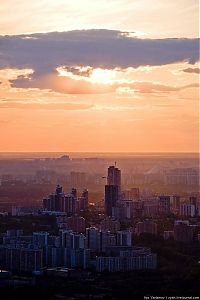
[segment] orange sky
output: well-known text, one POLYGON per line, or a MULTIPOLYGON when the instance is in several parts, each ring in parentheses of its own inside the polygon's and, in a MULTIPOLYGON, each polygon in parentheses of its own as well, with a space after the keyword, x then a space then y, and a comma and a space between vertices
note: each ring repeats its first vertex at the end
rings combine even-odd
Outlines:
POLYGON ((198 59, 193 57, 192 48, 186 44, 189 50, 180 57, 175 48, 173 54, 170 46, 159 50, 161 55, 154 55, 149 44, 149 57, 144 46, 136 39, 135 44, 131 44, 131 39, 135 39, 135 35, 150 43, 148 38, 155 39, 151 41, 158 49, 159 38, 179 38, 183 37, 191 39, 198 37, 197 1, 161 1, 152 8, 152 0, 128 1, 115 0, 107 1, 87 1, 87 12, 83 1, 48 1, 48 8, 45 1, 21 1, 9 0, 0 7, 0 32, 4 47, 0 51, 0 151, 60 151, 137 152, 198 152, 199 106, 199 91, 198 84, 199 70, 198 59), (79 29, 81 35, 86 34, 82 29, 102 28, 101 23, 105 12, 105 23, 103 28, 111 30, 126 31, 124 39, 120 37, 120 52, 114 44, 119 42, 112 31, 91 33, 89 38, 98 42, 99 38, 106 44, 91 49, 90 40, 83 38, 82 47, 90 46, 86 49, 69 48, 77 33, 72 32, 66 44, 65 40, 58 48, 54 49, 62 35, 53 37, 53 42, 45 33, 52 31, 63 31, 79 29), (105 47, 115 55, 116 61, 109 62, 105 47), (61 47, 66 47, 66 58, 59 52, 61 47), (35 32, 45 32, 43 37, 28 34, 35 32), (134 49, 127 52, 125 46, 130 44, 134 49), (4 39, 3 34, 9 34, 11 40, 4 39), (31 12, 36 14, 36 19, 30 17, 31 12), (13 37, 18 34, 27 34, 22 37, 13 37), (12 54, 8 44, 12 41, 12 54), (43 52, 44 48, 47 54, 41 59, 43 52), (170 24, 167 23, 171 11, 170 24), (113 13, 110 16, 108 6, 113 13), (111 34, 108 39, 104 34, 111 34), (87 49, 92 52, 87 56, 87 49), (134 63, 134 52, 137 59, 134 63), (133 36, 127 32, 134 32, 133 36), (33 43, 36 38, 37 45, 33 43), (18 13, 13 14, 17 9, 18 13), (66 18, 70 14, 70 18, 66 18))

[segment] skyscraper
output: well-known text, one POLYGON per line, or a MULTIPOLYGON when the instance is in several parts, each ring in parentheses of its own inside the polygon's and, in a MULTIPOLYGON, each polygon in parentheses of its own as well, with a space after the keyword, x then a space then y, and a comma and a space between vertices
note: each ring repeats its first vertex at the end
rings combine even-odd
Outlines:
POLYGON ((106 185, 105 188, 105 211, 107 216, 112 216, 112 208, 115 207, 116 207, 119 197, 119 193, 118 186, 114 185, 106 185))
POLYGON ((108 169, 107 184, 108 185, 115 185, 119 187, 120 189, 121 185, 121 171, 117 168, 114 166, 110 166, 108 169))
POLYGON ((65 195, 60 185, 57 185, 56 190, 56 192, 51 194, 47 197, 43 199, 43 207, 45 210, 54 211, 66 212, 68 216, 75 214, 76 209, 77 197, 77 193, 76 189, 73 188, 69 194, 65 195))
POLYGON ((114 166, 110 166, 108 169, 107 181, 107 185, 105 187, 105 211, 107 216, 112 216, 112 208, 115 207, 116 207, 118 200, 119 202, 121 187, 121 171, 117 168, 114 166))
POLYGON ((49 196, 43 199, 43 208, 47 210, 54 211, 63 211, 63 207, 65 196, 64 192, 63 191, 61 186, 59 185, 57 185, 55 193, 50 194, 49 196))

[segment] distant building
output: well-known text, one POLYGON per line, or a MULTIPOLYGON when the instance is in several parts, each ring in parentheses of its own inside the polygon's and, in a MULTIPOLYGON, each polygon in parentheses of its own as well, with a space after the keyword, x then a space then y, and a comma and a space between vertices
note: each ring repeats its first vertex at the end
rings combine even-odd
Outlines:
POLYGON ((117 168, 114 166, 110 166, 108 169, 107 181, 107 185, 114 185, 119 187, 120 189, 121 185, 121 171, 117 168))
POLYGON ((121 231, 117 231, 115 234, 110 232, 111 231, 106 231, 100 230, 94 227, 91 227, 86 229, 87 247, 89 249, 93 252, 107 252, 109 248, 116 247, 131 247, 132 245, 132 231, 127 230, 121 231))
POLYGON ((135 231, 137 235, 140 235, 144 233, 148 233, 153 235, 157 235, 157 225, 154 221, 150 220, 145 220, 142 222, 138 222, 136 225, 135 231))
POLYGON ((63 265, 64 267, 73 268, 80 268, 84 269, 88 268, 89 264, 90 254, 90 250, 88 249, 64 249, 64 261, 63 265))
POLYGON ((79 232, 77 233, 83 232, 81 233, 85 232, 86 228, 86 226, 85 219, 82 217, 76 215, 74 216, 68 217, 66 220, 66 228, 74 231, 75 232, 79 232))
POLYGON ((171 209, 172 213, 177 214, 181 213, 180 212, 180 204, 181 206, 180 196, 176 195, 172 195, 174 196, 171 196, 170 201, 171 209))
POLYGON ((78 199, 79 201, 79 210, 83 210, 83 211, 88 209, 89 205, 89 197, 88 190, 85 189, 82 194, 80 198, 78 199))
POLYGON ((60 243, 61 247, 65 248, 76 249, 85 249, 86 247, 86 238, 81 232, 80 234, 76 233, 75 233, 71 230, 60 230, 59 235, 60 233, 60 243))
POLYGON ((48 246, 48 242, 49 234, 48 232, 33 232, 33 243, 35 246, 42 247, 46 247, 48 246))
POLYGON ((114 185, 106 185, 105 188, 105 212, 107 216, 112 216, 112 208, 117 206, 117 203, 119 199, 119 190, 118 186, 114 185))
POLYGON ((68 216, 71 216, 75 214, 76 212, 76 206, 77 200, 75 191, 73 195, 73 190, 72 193, 65 196, 64 203, 63 211, 67 213, 68 216))
POLYGON ((29 272, 40 271, 43 266, 43 253, 42 249, 38 249, 24 248, 26 247, 17 248, 12 246, 8 246, 2 245, 4 246, 0 246, 0 266, 8 270, 22 272, 29 272))
POLYGON ((148 217, 156 217, 158 215, 159 211, 158 202, 156 201, 157 202, 153 201, 149 200, 150 201, 146 201, 144 204, 143 209, 143 216, 148 217))
POLYGON ((165 175, 165 184, 170 185, 187 185, 198 186, 199 184, 199 175, 198 170, 197 170, 193 168, 181 168, 179 169, 175 169, 168 171, 165 175))
POLYGON ((116 241, 116 245, 119 246, 132 246, 132 232, 129 230, 122 230, 124 231, 119 231, 117 232, 116 241))
POLYGON ((112 233, 117 233, 115 232, 119 231, 120 227, 120 223, 119 221, 114 219, 111 217, 107 217, 101 221, 100 225, 100 229, 103 231, 110 231, 112 233))
POLYGON ((36 207, 26 207, 16 206, 12 206, 12 208, 11 212, 12 216, 21 216, 34 215, 38 215, 40 211, 40 209, 36 207))
POLYGON ((193 238, 193 228, 187 223, 189 222, 181 221, 177 221, 179 222, 175 222, 174 229, 174 238, 176 241, 183 242, 187 243, 192 242, 193 238))
POLYGON ((198 216, 198 201, 196 196, 191 196, 189 199, 190 205, 193 205, 195 210, 195 211, 194 215, 197 216, 198 216))
POLYGON ((6 231, 6 236, 9 237, 19 237, 23 235, 23 230, 19 229, 11 229, 6 231))
POLYGON ((142 217, 144 212, 144 202, 142 201, 134 201, 133 204, 133 217, 142 217))
POLYGON ((47 211, 51 211, 66 212, 66 214, 70 216, 71 215, 75 214, 76 210, 77 197, 77 193, 76 189, 73 188, 70 194, 65 195, 60 185, 57 185, 55 193, 50 194, 48 197, 43 199, 43 208, 47 211))
POLYGON ((169 215, 170 213, 170 196, 159 196, 158 204, 159 208, 159 214, 162 215, 169 215))
POLYGON ((65 194, 63 193, 62 188, 60 185, 57 185, 55 193, 50 194, 48 197, 43 199, 43 208, 47 210, 48 211, 64 211, 65 194))
POLYGON ((114 166, 110 166, 108 169, 107 180, 107 184, 105 187, 105 211, 107 216, 112 216, 112 208, 117 206, 117 204, 120 199, 121 189, 121 172, 119 169, 114 166))
POLYGON ((71 187, 73 187, 84 188, 86 185, 86 173, 82 172, 71 172, 70 175, 70 183, 71 187))
POLYGON ((146 252, 143 248, 139 249, 135 249, 135 251, 133 247, 133 250, 131 250, 121 251, 120 255, 116 256, 103 257, 101 256, 96 258, 96 268, 97 272, 101 272, 105 271, 112 272, 125 272, 134 270, 138 270, 155 269, 157 266, 157 258, 156 254, 154 254, 148 251, 146 252))
POLYGON ((62 161, 69 162, 70 161, 70 157, 68 155, 64 155, 62 156, 57 159, 58 161, 62 161))
POLYGON ((180 215, 183 216, 190 217, 194 217, 196 214, 195 205, 191 204, 181 204, 180 207, 180 215))
MULTIPOLYGON (((111 239, 110 239, 112 235, 111 235, 109 231, 99 231, 98 236, 98 252, 105 252, 107 247, 109 247, 111 243, 111 239)), ((116 244, 116 240, 115 238, 115 242, 116 244)))
POLYGON ((91 250, 92 251, 98 251, 99 248, 98 243, 98 237, 99 231, 98 229, 94 227, 91 227, 86 229, 86 238, 87 248, 91 250))

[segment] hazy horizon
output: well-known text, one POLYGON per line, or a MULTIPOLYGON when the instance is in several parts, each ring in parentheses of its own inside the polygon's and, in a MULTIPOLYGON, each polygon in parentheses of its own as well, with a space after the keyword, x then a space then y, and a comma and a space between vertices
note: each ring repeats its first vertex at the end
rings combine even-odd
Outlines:
POLYGON ((196 153, 190 152, 69 152, 65 151, 57 152, 45 151, 33 152, 29 151, 31 152, 0 152, 0 159, 15 159, 19 158, 23 159, 34 158, 58 158, 64 155, 68 155, 71 158, 85 158, 89 157, 94 158, 120 158, 137 157, 199 157, 199 153, 197 151, 196 153))
POLYGON ((0 211, 0 294, 2 299, 38 300, 69 299, 79 300, 88 299, 135 300, 200 298, 200 286, 198 280, 200 276, 200 160, 199 78, 200 72, 199 4, 196 0, 21 0, 0 0, 0 211))

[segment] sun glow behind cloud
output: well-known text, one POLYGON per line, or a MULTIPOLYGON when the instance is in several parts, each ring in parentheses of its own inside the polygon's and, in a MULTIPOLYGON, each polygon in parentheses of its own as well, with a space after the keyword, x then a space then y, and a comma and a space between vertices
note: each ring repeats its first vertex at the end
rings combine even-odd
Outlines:
POLYGON ((1 34, 36 33, 17 36, 0 36, 1 49, 0 58, 0 133, 4 142, 0 147, 0 151, 142 151, 198 151, 198 124, 199 120, 198 101, 198 77, 199 69, 197 47, 198 40, 188 38, 197 37, 198 31, 197 2, 193 0, 161 1, 155 5, 154 0, 101 0, 76 0, 72 2, 67 0, 50 1, 46 0, 26 1, 7 0, 0 4, 0 30, 1 34), (64 31, 73 29, 77 31, 59 32, 49 31, 64 31), (99 30, 101 27, 111 30, 99 30), (47 32, 41 35, 36 32, 47 32))
POLYGON ((108 85, 112 84, 116 82, 120 82, 122 83, 124 81, 117 78, 118 73, 119 73, 117 69, 110 69, 112 70, 107 69, 97 68, 93 68, 90 66, 80 67, 82 66, 74 66, 69 68, 69 70, 64 66, 61 66, 56 69, 59 75, 59 76, 68 77, 75 80, 83 80, 87 81, 91 83, 104 84, 108 84, 108 85), (72 68, 75 72, 70 71, 72 68))
POLYGON ((56 69, 58 76, 63 77, 70 78, 73 80, 78 81, 82 80, 92 84, 117 85, 118 90, 122 84, 121 90, 132 90, 127 86, 122 86, 125 85, 146 82, 167 85, 171 85, 178 88, 180 84, 181 85, 188 85, 197 82, 197 78, 196 74, 198 74, 196 70, 198 70, 199 62, 193 65, 193 68, 188 68, 188 62, 179 62, 181 63, 170 64, 158 67, 159 66, 143 66, 136 68, 131 67, 127 68, 116 68, 112 69, 94 68, 90 66, 61 66, 56 69), (192 69, 194 71, 192 74, 192 69))
MULTIPOLYGON (((77 146, 83 151, 109 151, 117 151, 128 151, 125 149, 132 149, 129 151, 145 151, 146 147, 151 151, 176 151, 193 151, 197 149, 196 133, 198 126, 198 96, 195 88, 189 88, 182 90, 176 87, 190 85, 196 81, 198 75, 182 71, 191 65, 186 62, 158 67, 145 67, 108 70, 106 81, 101 77, 104 73, 103 69, 96 69, 89 66, 71 66, 71 73, 66 67, 60 67, 56 76, 67 79, 70 75, 75 89, 79 90, 80 82, 84 81, 95 87, 97 83, 107 86, 114 86, 113 92, 107 94, 72 94, 56 92, 51 90, 51 81, 48 85, 49 89, 31 88, 17 88, 10 85, 9 81, 21 77, 26 77, 31 81, 29 77, 33 75, 33 70, 27 69, 22 70, 10 69, 0 71, 1 82, 5 74, 4 84, 8 83, 1 92, 1 98, 0 109, 4 109, 0 119, 0 131, 4 138, 6 145, 6 150, 12 149, 14 143, 18 145, 17 150, 39 150, 36 146, 39 141, 42 151, 57 151, 61 148, 70 151, 75 151, 77 146), (17 140, 13 137, 11 144, 8 138, 10 130, 16 134, 20 129, 20 135, 17 140), (49 146, 49 136, 54 137, 54 145, 49 146), (108 136, 113 136, 112 144, 108 136), (173 139, 173 146, 168 142, 173 139), (121 146, 117 143, 120 138, 121 146), (70 139, 70 147, 67 145, 70 139), (154 137, 159 136, 159 140, 154 137)), ((191 67, 196 70, 198 64, 191 67)))

